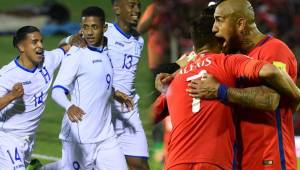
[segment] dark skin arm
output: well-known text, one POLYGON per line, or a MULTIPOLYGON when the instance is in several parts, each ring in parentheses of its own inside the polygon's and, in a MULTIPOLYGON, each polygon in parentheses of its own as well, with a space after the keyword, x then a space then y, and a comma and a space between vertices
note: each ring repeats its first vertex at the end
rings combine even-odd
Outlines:
POLYGON ((118 91, 114 91, 114 96, 113 96, 115 100, 116 100, 122 104, 122 111, 125 104, 126 108, 127 106, 128 111, 134 110, 133 109, 134 103, 132 99, 133 98, 131 98, 127 95, 124 93, 117 90, 118 91))
MULTIPOLYGON (((295 84, 289 76, 270 64, 265 64, 267 65, 263 66, 259 73, 259 77, 269 86, 273 88, 281 94, 290 97, 291 101, 295 101, 295 103, 299 103, 300 94, 299 90, 295 84)), ((227 95, 229 101, 231 100, 232 103, 254 108, 259 107, 259 109, 268 110, 273 110, 275 101, 270 101, 275 95, 271 90, 266 91, 265 86, 264 89, 255 89, 244 91, 240 91, 242 90, 237 91, 237 89, 229 88, 227 95), (257 97, 259 94, 254 95, 254 93, 258 93, 262 91, 264 92, 265 99, 260 96, 259 100, 266 100, 264 104, 258 104, 262 106, 258 106, 254 103, 259 103, 257 97)), ((189 85, 188 91, 192 97, 210 99, 217 99, 217 92, 220 84, 213 79, 208 76, 206 80, 193 80, 189 85)))

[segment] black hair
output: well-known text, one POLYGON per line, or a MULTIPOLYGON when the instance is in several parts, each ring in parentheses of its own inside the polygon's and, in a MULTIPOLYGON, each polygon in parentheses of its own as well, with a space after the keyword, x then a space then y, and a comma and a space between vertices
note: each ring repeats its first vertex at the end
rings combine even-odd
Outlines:
POLYGON ((91 6, 86 8, 82 11, 81 17, 87 17, 94 16, 99 17, 101 22, 104 24, 105 22, 105 14, 103 10, 103 9, 100 8, 95 6, 91 6))
POLYGON ((195 47, 197 48, 201 47, 215 39, 214 32, 213 34, 212 29, 214 22, 214 13, 216 6, 215 4, 204 9, 199 17, 195 18, 191 23, 191 34, 193 41, 195 47))
POLYGON ((37 27, 33 26, 24 26, 20 28, 16 31, 16 32, 13 37, 13 46, 16 48, 18 44, 18 43, 26 38, 27 34, 35 32, 40 32, 40 31, 37 27))

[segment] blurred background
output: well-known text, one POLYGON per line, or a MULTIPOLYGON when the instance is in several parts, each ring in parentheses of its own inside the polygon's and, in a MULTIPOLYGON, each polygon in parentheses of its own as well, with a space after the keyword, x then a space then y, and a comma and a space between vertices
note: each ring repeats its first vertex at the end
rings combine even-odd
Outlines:
MULTIPOLYGON (((157 73, 160 65, 174 61, 180 56, 186 52, 192 50, 192 44, 189 34, 189 21, 197 15, 201 9, 207 6, 209 0, 141 0, 143 12, 141 18, 139 30, 145 39, 145 43, 141 61, 139 63, 136 82, 136 87, 140 96, 140 112, 147 136, 150 150, 150 167, 154 170, 161 170, 163 166, 163 131, 167 131, 171 128, 167 121, 162 124, 154 125, 151 113, 151 105, 157 94, 154 89, 154 77, 157 73), (142 23, 148 19, 151 24, 146 26, 142 23)), ((60 40, 66 36, 77 32, 79 28, 79 23, 81 10, 88 6, 95 5, 104 9, 106 13, 108 22, 113 22, 114 17, 110 0, 70 0, 66 1, 60 0, 0 0, 0 65, 1 67, 6 64, 18 54, 16 49, 12 47, 12 34, 20 27, 26 25, 33 25, 40 28, 44 36, 44 47, 49 50, 56 48, 60 40)), ((295 54, 298 61, 300 56, 300 0, 251 0, 256 12, 256 18, 258 26, 263 33, 271 34, 287 43, 295 54)), ((60 158, 61 154, 61 145, 58 139, 58 135, 64 110, 60 108, 48 97, 46 110, 43 115, 37 135, 36 145, 33 156, 38 158, 44 163, 54 161, 60 158)), ((300 135, 300 114, 296 112, 294 125, 296 135, 300 135)), ((298 155, 300 158, 300 139, 296 136, 296 142, 298 155)))

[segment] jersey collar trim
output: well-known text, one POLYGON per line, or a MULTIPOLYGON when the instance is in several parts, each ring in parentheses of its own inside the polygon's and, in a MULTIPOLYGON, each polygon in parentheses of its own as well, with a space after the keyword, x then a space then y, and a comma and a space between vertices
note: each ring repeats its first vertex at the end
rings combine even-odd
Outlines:
POLYGON ((31 70, 22 66, 23 65, 20 65, 18 61, 19 57, 16 57, 14 60, 15 63, 18 67, 27 72, 34 73, 36 71, 37 67, 36 67, 31 70))
POLYGON ((87 46, 87 47, 89 50, 101 53, 103 52, 104 48, 99 47, 97 48, 98 47, 87 46))
POLYGON ((128 34, 127 34, 124 32, 122 30, 117 23, 115 23, 113 24, 116 29, 124 36, 128 39, 132 36, 128 34))
POLYGON ((272 38, 272 35, 268 35, 260 41, 257 45, 257 46, 261 46, 267 42, 268 40, 272 38))

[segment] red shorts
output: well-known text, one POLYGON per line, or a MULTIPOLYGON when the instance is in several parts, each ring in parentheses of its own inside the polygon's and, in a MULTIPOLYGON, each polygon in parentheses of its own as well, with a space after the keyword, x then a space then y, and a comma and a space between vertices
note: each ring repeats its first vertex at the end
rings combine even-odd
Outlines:
POLYGON ((206 163, 185 163, 183 164, 179 164, 172 167, 167 170, 224 170, 224 169, 214 164, 206 163))

